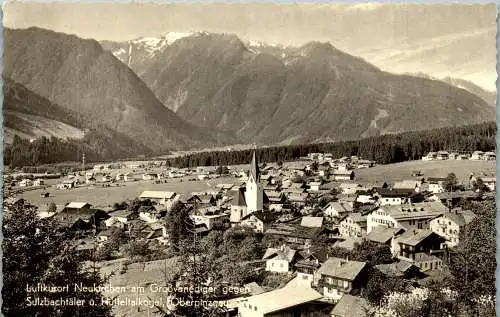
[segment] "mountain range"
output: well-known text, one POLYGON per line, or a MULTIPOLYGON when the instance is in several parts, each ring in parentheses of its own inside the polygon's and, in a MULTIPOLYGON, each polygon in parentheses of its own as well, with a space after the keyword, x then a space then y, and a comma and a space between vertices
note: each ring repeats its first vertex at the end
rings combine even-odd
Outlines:
MULTIPOLYGON (((385 72, 357 57, 344 53, 328 43, 311 42, 299 47, 289 47, 258 42, 244 42, 232 34, 209 34, 199 32, 180 37, 174 42, 148 40, 155 45, 144 49, 144 39, 114 45, 123 53, 128 46, 132 55, 116 55, 124 62, 128 60, 139 60, 129 65, 144 81, 164 105, 186 120, 198 125, 234 132, 242 142, 266 144, 329 141, 370 136, 381 134, 482 122, 494 115, 494 109, 479 97, 454 85, 421 76, 395 75, 385 72)), ((105 48, 112 49, 108 42, 105 48)))
POLYGON ((383 71, 360 58, 343 52, 328 43, 311 42, 299 47, 283 47, 243 41, 235 35, 199 32, 186 34, 172 33, 159 38, 145 38, 121 43, 97 41, 37 28, 4 30, 4 77, 9 84, 4 90, 5 97, 6 131, 32 137, 39 135, 56 135, 82 138, 86 131, 106 131, 106 138, 111 142, 117 138, 117 144, 128 144, 128 148, 159 153, 174 149, 201 148, 239 143, 278 144, 343 140, 406 131, 472 124, 491 120, 496 110, 475 94, 438 80, 406 75, 394 75, 383 71), (24 119, 23 124, 16 124, 16 119, 24 119))

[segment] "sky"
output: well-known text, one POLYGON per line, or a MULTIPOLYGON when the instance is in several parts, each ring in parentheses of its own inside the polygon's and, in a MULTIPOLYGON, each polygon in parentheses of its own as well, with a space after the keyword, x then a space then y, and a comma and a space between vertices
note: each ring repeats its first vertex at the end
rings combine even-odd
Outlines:
POLYGON ((451 76, 467 79, 489 90, 495 90, 496 70, 496 9, 495 4, 476 4, 472 5, 456 4, 389 4, 371 3, 345 4, 282 4, 264 3, 242 4, 159 4, 103 3, 99 4, 81 3, 34 3, 18 1, 4 5, 4 25, 13 28, 24 28, 35 26, 76 35, 80 37, 102 40, 125 41, 143 36, 157 36, 170 32, 203 31, 221 33, 233 33, 245 40, 255 40, 269 43, 298 46, 310 41, 330 42, 339 49, 361 57, 385 70, 398 73, 424 73, 439 77, 451 76))

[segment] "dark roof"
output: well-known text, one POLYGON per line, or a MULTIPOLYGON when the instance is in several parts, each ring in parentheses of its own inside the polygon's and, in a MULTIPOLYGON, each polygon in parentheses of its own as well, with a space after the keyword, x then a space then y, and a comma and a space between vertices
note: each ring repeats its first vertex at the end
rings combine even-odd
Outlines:
POLYGON ((322 232, 324 230, 321 228, 313 228, 300 226, 299 224, 277 224, 267 230, 265 234, 276 235, 291 236, 295 237, 306 238, 312 239, 322 232))
POLYGON ((386 188, 378 187, 373 189, 379 194, 384 197, 408 197, 415 194, 415 192, 413 189, 397 188, 390 189, 386 188))
POLYGON ((395 263, 375 265, 375 268, 385 275, 391 277, 399 277, 404 276, 406 272, 412 268, 419 270, 416 266, 409 262, 405 261, 400 261, 395 263))
POLYGON ((276 219, 276 214, 266 211, 259 210, 257 211, 256 211, 247 215, 240 220, 243 220, 248 219, 252 216, 254 216, 258 219, 267 224, 270 223, 274 222, 276 219))
POLYGON ((254 181, 258 182, 259 180, 259 169, 256 158, 256 154, 254 150, 252 157, 252 161, 250 167, 250 175, 253 177, 254 181))
POLYGON ((415 229, 413 230, 409 230, 404 233, 397 238, 397 243, 402 243, 408 245, 415 246, 417 245, 429 237, 433 235, 440 238, 444 243, 445 239, 430 230, 423 230, 415 229))

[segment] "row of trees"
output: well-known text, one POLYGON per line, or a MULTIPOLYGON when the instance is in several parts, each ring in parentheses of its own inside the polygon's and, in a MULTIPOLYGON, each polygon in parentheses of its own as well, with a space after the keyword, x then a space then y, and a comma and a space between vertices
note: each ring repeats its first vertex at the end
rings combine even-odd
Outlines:
MULTIPOLYGON (((447 150, 451 151, 470 152, 478 150, 485 151, 495 150, 496 122, 490 122, 462 127, 443 128, 431 130, 411 132, 367 138, 358 140, 329 143, 293 145, 261 148, 256 151, 259 162, 280 162, 293 160, 315 152, 332 153, 333 157, 356 156, 375 161, 381 164, 386 164, 419 159, 431 151, 447 150)), ((253 150, 240 150, 236 151, 216 151, 196 153, 167 160, 167 165, 178 167, 211 166, 224 165, 247 164, 253 150)))

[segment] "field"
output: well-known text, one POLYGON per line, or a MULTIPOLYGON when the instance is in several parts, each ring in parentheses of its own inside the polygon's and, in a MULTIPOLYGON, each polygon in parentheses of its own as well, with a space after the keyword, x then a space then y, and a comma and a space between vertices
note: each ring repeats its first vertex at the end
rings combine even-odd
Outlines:
POLYGON ((97 208, 106 208, 110 207, 116 202, 120 202, 138 197, 142 192, 147 190, 168 191, 173 191, 179 193, 184 197, 188 196, 191 192, 198 192, 214 190, 217 184, 225 183, 234 184, 238 182, 238 178, 233 177, 216 178, 209 181, 184 181, 180 182, 179 179, 169 179, 168 183, 160 184, 154 184, 153 181, 140 181, 110 184, 110 187, 103 188, 97 185, 94 188, 86 186, 67 190, 61 190, 51 187, 47 189, 28 191, 22 194, 22 198, 39 207, 43 210, 49 204, 53 202, 57 205, 64 205, 70 201, 88 202, 97 208), (45 198, 41 197, 41 193, 50 193, 50 198, 45 198))
POLYGON ((433 161, 424 161, 418 160, 392 164, 376 166, 372 168, 355 170, 356 181, 373 183, 378 182, 386 182, 389 184, 399 180, 408 179, 414 179, 411 175, 413 171, 417 170, 422 172, 424 178, 431 177, 444 177, 450 173, 455 173, 459 181, 467 180, 471 173, 478 175, 482 175, 484 173, 492 178, 496 175, 496 161, 481 161, 459 160, 433 161))

